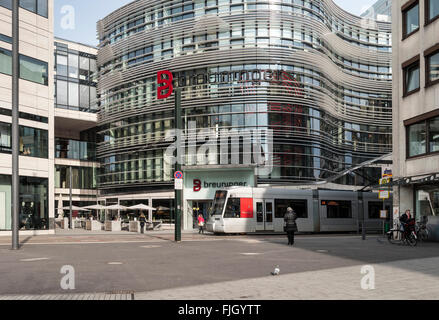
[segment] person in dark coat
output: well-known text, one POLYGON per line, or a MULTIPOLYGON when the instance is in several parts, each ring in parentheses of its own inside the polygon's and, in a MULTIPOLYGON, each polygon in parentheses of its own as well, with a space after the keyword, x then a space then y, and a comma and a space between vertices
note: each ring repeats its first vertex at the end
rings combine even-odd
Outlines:
POLYGON ((285 213, 284 220, 286 224, 285 229, 286 233, 287 231, 288 241, 288 245, 294 245, 294 235, 298 230, 296 221, 297 219, 297 215, 291 207, 288 207, 286 215, 285 213))
POLYGON ((144 214, 142 213, 140 216, 139 220, 140 222, 141 231, 142 235, 144 233, 144 229, 146 221, 146 218, 144 214))

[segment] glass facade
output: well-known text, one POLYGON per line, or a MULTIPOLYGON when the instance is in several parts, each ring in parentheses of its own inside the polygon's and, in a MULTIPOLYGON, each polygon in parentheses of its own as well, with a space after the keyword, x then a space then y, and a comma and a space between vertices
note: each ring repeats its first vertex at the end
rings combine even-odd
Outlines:
POLYGON ((439 81, 439 52, 437 52, 427 57, 426 58, 426 64, 427 64, 426 68, 426 72, 428 72, 427 78, 427 82, 431 83, 434 82, 439 81))
POLYGON ((56 90, 56 107, 66 109, 95 113, 97 112, 97 93, 96 88, 97 84, 95 79, 96 67, 96 56, 91 55, 84 52, 80 52, 69 49, 67 45, 59 42, 55 42, 56 72, 55 80, 56 90))
POLYGON ((42 158, 48 158, 48 131, 29 127, 20 126, 19 130, 20 134, 19 150, 21 156, 26 156, 42 158))
MULTIPOLYGON (((378 21, 375 29, 362 27, 360 18, 354 21, 337 11, 333 11, 319 1, 243 1, 196 1, 153 2, 130 12, 129 7, 111 14, 111 23, 104 22, 100 35, 99 92, 100 109, 97 156, 103 167, 98 180, 102 191, 121 190, 125 187, 150 187, 169 186, 172 182, 172 167, 165 162, 165 150, 170 145, 166 137, 174 126, 173 99, 157 102, 157 70, 151 63, 160 63, 173 66, 174 86, 182 88, 184 127, 189 130, 191 123, 195 123, 197 130, 203 129, 204 136, 215 135, 222 130, 239 130, 260 129, 273 131, 273 171, 268 175, 258 175, 258 182, 273 184, 314 182, 323 181, 352 166, 391 152, 391 121, 392 117, 391 90, 391 24, 378 21), (225 21, 221 28, 201 29, 194 34, 193 27, 186 27, 199 19, 211 19, 216 16, 225 21), (336 37, 333 44, 321 30, 329 30, 336 37), (150 36, 153 31, 160 34, 160 38, 150 36)), ((369 184, 366 178, 348 176, 336 182, 352 185, 369 184)), ((366 175, 376 179, 381 172, 372 168, 364 168, 366 175)), ((219 164, 221 159, 209 159, 211 164, 219 164)), ((240 161, 244 155, 240 149, 240 161)))
MULTIPOLYGON (((20 185, 19 190, 20 194, 19 199, 19 226, 21 230, 45 230, 49 229, 48 196, 48 180, 46 179, 30 177, 20 177, 20 185)), ((0 175, 0 231, 11 231, 11 176, 4 175, 0 175)))
MULTIPOLYGON (((96 189, 96 168, 92 167, 72 167, 72 189, 84 189, 89 190, 96 189)), ((55 188, 70 189, 70 166, 55 165, 55 188)))
POLYGON ((439 1, 437 0, 426 0, 426 8, 428 11, 428 16, 427 14, 428 21, 430 21, 438 17, 439 15, 439 1))
POLYGON ((420 88, 420 69, 419 62, 417 62, 412 65, 408 66, 404 71, 405 77, 405 88, 404 92, 406 95, 410 93, 415 91, 420 88))
POLYGON ((69 139, 57 138, 55 140, 55 157, 62 159, 70 159, 88 161, 96 161, 96 152, 95 143, 84 141, 73 140, 69 139))
MULTIPOLYGON (((20 55, 19 58, 19 73, 21 79, 30 81, 47 86, 48 84, 48 64, 45 62, 24 55, 20 55)), ((0 48, 0 73, 12 75, 12 55, 11 51, 6 49, 0 48)))

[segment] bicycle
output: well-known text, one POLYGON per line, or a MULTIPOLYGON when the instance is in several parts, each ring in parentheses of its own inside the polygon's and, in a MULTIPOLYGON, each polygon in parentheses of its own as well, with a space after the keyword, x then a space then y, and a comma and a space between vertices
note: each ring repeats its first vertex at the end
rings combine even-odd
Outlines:
POLYGON ((428 240, 429 234, 426 224, 427 223, 422 222, 418 222, 416 226, 416 233, 418 240, 423 242, 428 240))
POLYGON ((392 244, 407 244, 413 247, 417 245, 418 239, 418 238, 415 231, 411 226, 407 225, 404 227, 410 229, 402 232, 400 227, 392 229, 387 233, 388 239, 388 241, 392 244))

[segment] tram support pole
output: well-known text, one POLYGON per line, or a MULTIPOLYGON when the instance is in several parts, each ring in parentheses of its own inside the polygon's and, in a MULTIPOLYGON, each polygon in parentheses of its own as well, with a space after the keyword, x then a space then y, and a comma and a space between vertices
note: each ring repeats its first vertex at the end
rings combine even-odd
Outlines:
MULTIPOLYGON (((181 171, 181 162, 184 156, 182 153, 182 145, 181 147, 182 139, 182 121, 181 98, 181 88, 175 88, 175 124, 177 144, 177 153, 174 172, 181 171)), ((181 221, 182 199, 182 190, 175 189, 175 242, 181 242, 181 221)))
POLYGON ((12 3, 12 129, 11 135, 12 139, 12 196, 11 207, 12 215, 11 219, 12 239, 12 250, 19 250, 19 226, 20 222, 19 201, 19 185, 20 181, 19 174, 19 4, 19 0, 14 0, 12 3))

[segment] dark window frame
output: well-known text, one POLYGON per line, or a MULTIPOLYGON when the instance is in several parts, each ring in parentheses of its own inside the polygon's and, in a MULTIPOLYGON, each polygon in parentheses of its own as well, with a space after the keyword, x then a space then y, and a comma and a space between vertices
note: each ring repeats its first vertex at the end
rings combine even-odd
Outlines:
POLYGON ((424 0, 424 4, 425 21, 424 26, 428 26, 429 25, 433 22, 439 19, 439 14, 438 14, 434 17, 431 20, 429 16, 430 5, 430 1, 432 0, 424 0))
POLYGON ((404 121, 405 130, 406 138, 406 160, 408 160, 425 157, 426 156, 436 155, 439 154, 439 151, 435 151, 431 152, 430 149, 430 136, 429 123, 430 121, 439 117, 439 110, 435 110, 433 111, 408 120, 404 121), (413 125, 419 124, 421 123, 425 123, 426 133, 426 152, 418 155, 410 156, 409 147, 409 127, 413 125))
POLYGON ((439 54, 439 43, 438 43, 424 52, 425 68, 425 87, 427 88, 436 84, 439 83, 439 78, 435 80, 431 81, 430 78, 430 69, 429 58, 436 54, 439 54))
POLYGON ((402 6, 401 10, 402 14, 402 28, 403 26, 402 35, 402 41, 403 41, 420 30, 420 11, 419 0, 411 0, 403 6, 402 6), (416 6, 418 6, 418 14, 419 24, 418 28, 414 30, 407 34, 406 32, 407 28, 407 21, 406 16, 407 18, 407 12, 415 7, 416 6))
POLYGON ((420 55, 418 55, 402 64, 403 76, 403 98, 404 98, 413 94, 420 91, 421 84, 420 81, 421 80, 420 75, 420 55), (413 67, 417 65, 419 69, 419 84, 418 88, 415 89, 410 91, 407 91, 407 73, 408 69, 413 67))

